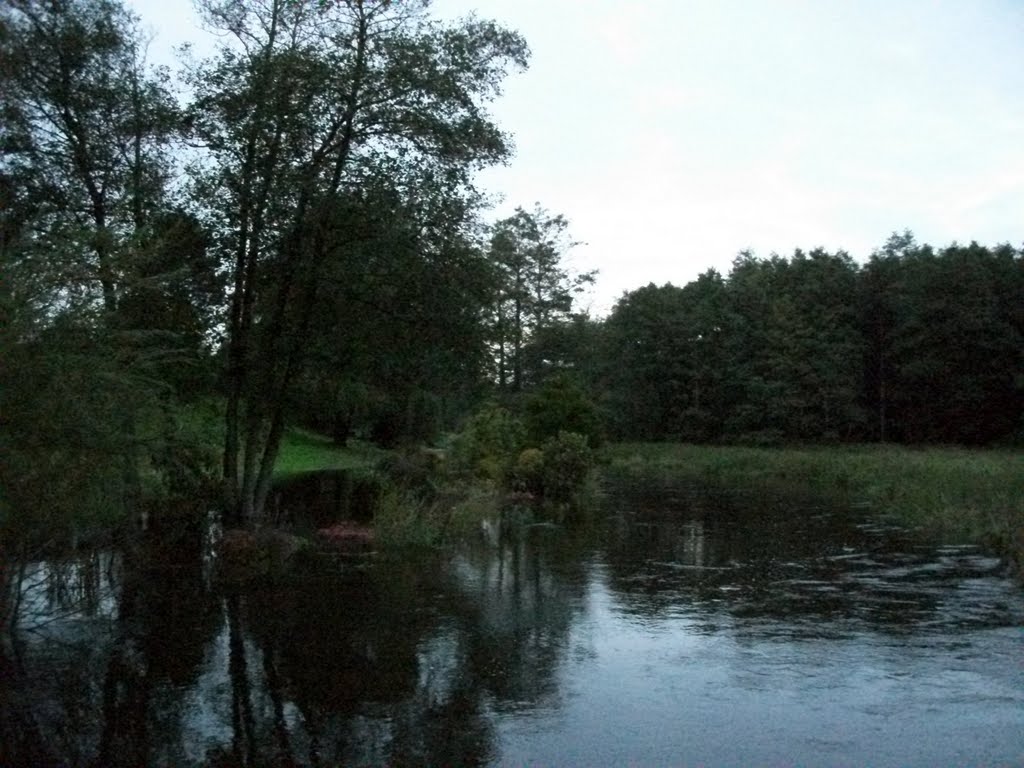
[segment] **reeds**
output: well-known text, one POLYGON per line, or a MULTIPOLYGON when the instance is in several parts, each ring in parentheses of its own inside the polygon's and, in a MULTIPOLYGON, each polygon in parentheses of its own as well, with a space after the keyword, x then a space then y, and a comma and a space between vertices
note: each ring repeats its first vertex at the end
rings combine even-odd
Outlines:
POLYGON ((811 494, 837 503, 870 505, 877 513, 933 538, 950 541, 983 543, 1024 566, 1024 456, 1020 452, 940 447, 916 448, 893 446, 841 446, 794 448, 760 448, 671 444, 617 444, 604 449, 605 471, 613 475, 669 477, 733 489, 758 488, 773 492, 811 494))

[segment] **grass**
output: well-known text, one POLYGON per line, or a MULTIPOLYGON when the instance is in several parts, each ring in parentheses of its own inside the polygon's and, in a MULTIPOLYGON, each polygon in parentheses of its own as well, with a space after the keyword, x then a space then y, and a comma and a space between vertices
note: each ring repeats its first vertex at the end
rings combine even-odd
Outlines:
POLYGON ((284 436, 274 469, 274 478, 278 479, 302 473, 324 470, 351 469, 370 469, 388 452, 371 444, 358 441, 350 441, 347 447, 339 447, 329 438, 306 430, 292 429, 284 436))
POLYGON ((374 517, 377 539, 384 548, 397 548, 410 546, 437 547, 457 542, 474 534, 479 535, 482 520, 498 520, 501 514, 501 494, 487 484, 469 484, 450 489, 432 501, 426 501, 410 491, 394 488, 385 489, 374 517))
POLYGON ((841 503, 866 504, 881 514, 936 539, 977 542, 991 546, 1024 567, 1024 456, 1021 452, 951 448, 914 448, 891 446, 849 446, 769 449, 727 446, 700 446, 677 444, 617 444, 605 448, 606 472, 614 475, 671 477, 733 488, 758 488, 775 492, 806 492, 841 503))
MULTIPOLYGON (((382 478, 383 486, 374 514, 374 525, 378 543, 385 549, 440 546, 479 530, 480 519, 497 516, 500 494, 488 485, 481 485, 471 482, 454 486, 443 491, 435 500, 427 501, 413 491, 399 486, 382 478)), ((374 471, 382 458, 392 453, 368 443, 353 440, 344 448, 336 446, 330 438, 305 430, 294 429, 289 431, 282 443, 275 469, 275 480, 310 472, 337 469, 345 469, 366 472, 374 471)))

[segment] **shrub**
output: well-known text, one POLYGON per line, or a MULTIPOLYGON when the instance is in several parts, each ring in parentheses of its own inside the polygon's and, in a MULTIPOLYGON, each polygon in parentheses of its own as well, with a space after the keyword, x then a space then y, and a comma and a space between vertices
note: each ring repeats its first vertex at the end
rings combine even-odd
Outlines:
POLYGON ((542 486, 545 500, 557 503, 574 503, 587 481, 593 466, 593 456, 585 436, 577 433, 562 431, 555 437, 545 442, 543 449, 542 486))
POLYGON ((527 448, 520 453, 512 473, 511 484, 513 490, 525 492, 538 496, 543 493, 545 457, 544 452, 537 448, 527 448))
POLYGON ((433 394, 424 390, 415 390, 407 397, 404 435, 405 439, 414 443, 421 443, 430 444, 435 442, 442 430, 442 406, 440 398, 433 394))
POLYGON ((603 431, 597 407, 582 388, 568 376, 562 374, 548 379, 540 389, 526 401, 525 420, 528 435, 531 442, 538 445, 551 438, 555 438, 563 431, 580 434, 586 437, 592 447, 599 447, 603 438, 603 431))
POLYGON ((577 507, 585 504, 588 491, 592 490, 594 458, 586 435, 564 430, 544 441, 541 447, 528 444, 524 425, 508 411, 491 404, 473 416, 462 432, 454 437, 451 447, 452 466, 462 472, 487 481, 491 487, 528 494, 554 506, 577 507))
POLYGON ((501 494, 492 487, 483 487, 479 485, 470 485, 465 488, 453 502, 449 515, 446 533, 448 537, 456 539, 479 536, 483 522, 499 519, 501 514, 500 508, 501 494))
POLYGON ((368 409, 368 416, 370 423, 369 430, 370 440, 380 446, 386 448, 396 447, 401 441, 405 425, 406 413, 403 404, 396 403, 393 398, 378 392, 370 401, 368 409))
POLYGON ((383 547, 412 546, 434 546, 440 543, 445 526, 445 515, 438 505, 424 500, 410 491, 395 487, 387 487, 382 494, 374 516, 374 524, 377 540, 383 547))
POLYGON ((452 457, 456 467, 499 484, 504 484, 509 477, 515 461, 525 444, 525 430, 521 421, 507 410, 494 404, 489 404, 472 416, 461 433, 455 436, 452 446, 452 457))
POLYGON ((378 464, 377 469, 391 485, 415 494, 424 499, 431 499, 436 495, 438 488, 438 480, 441 467, 439 458, 433 451, 410 449, 387 454, 378 464))

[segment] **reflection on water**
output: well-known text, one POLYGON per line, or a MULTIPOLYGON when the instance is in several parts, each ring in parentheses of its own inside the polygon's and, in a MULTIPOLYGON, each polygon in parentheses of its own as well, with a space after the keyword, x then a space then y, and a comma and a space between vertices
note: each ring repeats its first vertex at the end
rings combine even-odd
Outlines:
POLYGON ((328 563, 300 583, 224 595, 209 588, 200 563, 137 573, 111 554, 81 564, 40 564, 22 606, 31 629, 3 669, 19 670, 4 694, 5 728, 21 727, 21 754, 56 765, 328 766, 339 765, 665 765, 1012 765, 1024 763, 1024 594, 1001 574, 998 562, 966 546, 930 547, 852 512, 711 497, 684 487, 610 488, 600 522, 577 530, 535 525, 509 533, 497 546, 482 542, 453 554, 387 559, 359 568, 328 563))

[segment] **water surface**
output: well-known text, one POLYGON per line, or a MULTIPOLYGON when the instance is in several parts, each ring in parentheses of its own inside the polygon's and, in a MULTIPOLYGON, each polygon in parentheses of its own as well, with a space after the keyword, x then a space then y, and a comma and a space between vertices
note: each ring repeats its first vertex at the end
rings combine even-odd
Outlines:
MULTIPOLYGON (((859 512, 757 498, 713 496, 685 486, 609 487, 604 512, 590 526, 534 526, 507 531, 497 546, 484 538, 452 554, 380 559, 366 566, 327 560, 293 584, 229 593, 209 588, 200 564, 166 569, 126 582, 114 556, 92 573, 90 611, 61 613, 26 637, 21 658, 29 679, 17 698, 54 754, 70 765, 579 765, 838 766, 1024 765, 1024 591, 1004 576, 999 562, 970 546, 924 544, 859 512)), ((39 612, 57 595, 37 595, 39 612)))

